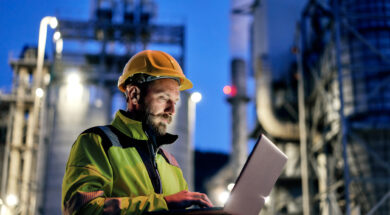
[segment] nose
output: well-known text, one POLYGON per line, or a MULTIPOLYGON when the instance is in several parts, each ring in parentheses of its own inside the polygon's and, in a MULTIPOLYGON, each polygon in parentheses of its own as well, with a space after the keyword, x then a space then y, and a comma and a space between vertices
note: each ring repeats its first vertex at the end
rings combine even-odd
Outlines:
POLYGON ((176 114, 175 113, 175 103, 171 101, 167 102, 167 104, 165 110, 166 113, 170 113, 172 115, 176 114))

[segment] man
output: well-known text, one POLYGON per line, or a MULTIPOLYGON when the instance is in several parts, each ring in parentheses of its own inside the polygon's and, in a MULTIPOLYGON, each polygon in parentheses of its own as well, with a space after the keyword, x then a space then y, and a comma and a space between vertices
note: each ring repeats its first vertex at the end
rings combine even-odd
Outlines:
POLYGON ((90 128, 80 135, 72 147, 63 181, 62 204, 63 214, 139 214, 149 211, 167 210, 175 208, 184 208, 194 205, 211 208, 212 204, 205 194, 194 192, 189 192, 187 184, 177 163, 173 156, 161 149, 161 145, 173 143, 177 139, 177 135, 173 135, 166 132, 167 127, 175 113, 175 105, 179 99, 180 91, 191 88, 192 84, 185 76, 176 60, 165 52, 147 50, 139 53, 132 57, 126 65, 118 82, 118 88, 126 94, 127 111, 118 111, 111 125, 90 128))

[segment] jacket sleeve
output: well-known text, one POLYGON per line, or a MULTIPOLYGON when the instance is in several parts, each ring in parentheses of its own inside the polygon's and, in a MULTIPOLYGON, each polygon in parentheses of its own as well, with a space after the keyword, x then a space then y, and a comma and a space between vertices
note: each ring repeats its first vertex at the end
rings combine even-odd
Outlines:
POLYGON ((101 143, 101 139, 99 135, 91 133, 87 133, 79 136, 72 147, 66 169, 62 187, 62 208, 63 214, 141 214, 146 211, 169 210, 162 194, 152 194, 147 196, 125 197, 111 197, 113 185, 113 174, 108 157, 101 143))

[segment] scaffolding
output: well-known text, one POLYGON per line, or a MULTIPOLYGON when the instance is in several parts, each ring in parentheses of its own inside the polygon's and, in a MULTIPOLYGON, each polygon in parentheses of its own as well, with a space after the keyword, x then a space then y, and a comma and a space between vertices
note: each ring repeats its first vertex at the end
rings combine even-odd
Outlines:
POLYGON ((390 71, 390 35, 389 31, 390 25, 390 1, 384 0, 375 1, 363 0, 321 1, 312 0, 306 6, 299 26, 298 41, 299 50, 298 61, 300 72, 300 83, 303 87, 300 97, 303 101, 303 107, 306 113, 301 122, 305 129, 309 147, 308 156, 311 165, 310 169, 314 173, 311 177, 318 179, 318 193, 313 190, 308 194, 315 200, 314 207, 318 208, 319 214, 387 214, 390 209, 390 147, 388 143, 390 139, 389 115, 390 107, 390 71))
POLYGON ((6 135, 3 160, 2 165, 1 192, 1 199, 4 200, 1 205, 1 214, 35 214, 36 204, 39 200, 42 184, 40 180, 43 176, 41 167, 45 148, 45 131, 41 128, 45 127, 45 100, 43 96, 48 83, 47 79, 50 62, 45 62, 42 73, 43 81, 39 83, 36 78, 37 68, 37 48, 26 47, 23 51, 20 59, 11 59, 10 63, 14 70, 12 89, 11 94, 3 94, 0 98, 0 102, 2 106, 8 107, 6 121, 6 135))

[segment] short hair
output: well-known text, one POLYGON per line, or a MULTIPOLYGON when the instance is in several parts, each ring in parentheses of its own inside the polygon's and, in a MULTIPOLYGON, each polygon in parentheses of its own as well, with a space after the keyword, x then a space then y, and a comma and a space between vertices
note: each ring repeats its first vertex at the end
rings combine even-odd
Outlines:
MULTIPOLYGON (((126 88, 127 85, 130 85, 138 87, 140 90, 140 95, 141 101, 146 96, 148 89, 149 86, 151 82, 149 81, 144 81, 146 80, 146 76, 150 76, 146 74, 139 73, 132 76, 127 79, 124 84, 125 88, 126 88)), ((125 92, 126 98, 127 101, 127 96, 125 92)))

